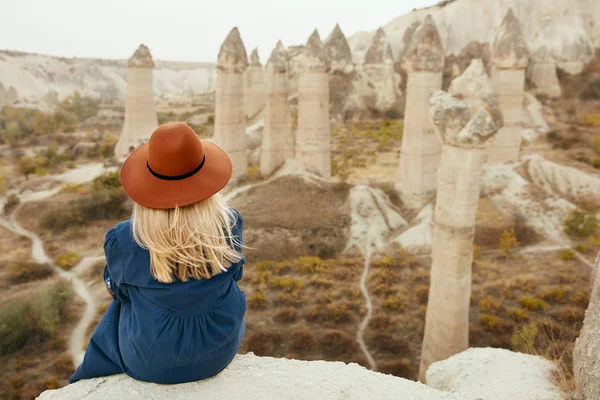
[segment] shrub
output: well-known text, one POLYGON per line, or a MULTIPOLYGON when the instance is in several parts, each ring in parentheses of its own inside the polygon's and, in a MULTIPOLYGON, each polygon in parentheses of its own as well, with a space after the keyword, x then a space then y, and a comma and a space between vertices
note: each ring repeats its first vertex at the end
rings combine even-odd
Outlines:
POLYGON ((519 299, 519 304, 524 308, 530 311, 539 311, 547 309, 549 305, 543 300, 530 296, 524 296, 519 299))
POLYGON ((267 297, 265 293, 259 292, 254 292, 247 300, 247 304, 250 309, 262 309, 266 307, 267 303, 267 297))
POLYGON ((369 322, 369 327, 374 330, 384 332, 388 332, 395 328, 397 322, 395 317, 389 315, 387 312, 381 311, 374 315, 369 322))
POLYGON ((71 253, 66 253, 59 256, 56 261, 58 266, 66 270, 70 270, 71 269, 79 262, 81 258, 78 254, 70 252, 71 253))
POLYGON ((62 323, 61 318, 64 314, 65 306, 69 303, 73 296, 73 290, 71 285, 65 280, 60 280, 49 288, 41 293, 33 299, 30 304, 30 316, 35 323, 35 332, 43 338, 50 337, 54 337, 57 327, 62 323))
POLYGON ((560 138, 560 137, 557 131, 551 131, 547 133, 546 137, 548 141, 554 141, 560 138))
POLYGON ((598 79, 593 81, 581 92, 580 97, 581 99, 586 100, 596 100, 600 99, 600 79, 598 79))
POLYGON ((582 121, 583 125, 591 127, 600 127, 600 114, 594 113, 587 113, 582 116, 582 121))
POLYGON ((383 307, 392 310, 402 311, 406 308, 402 300, 399 296, 388 296, 383 302, 383 307))
POLYGON ((485 330, 491 332, 505 332, 512 329, 512 324, 499 318, 498 316, 486 314, 480 314, 480 321, 483 325, 485 330))
POLYGON ((417 285, 415 288, 415 294, 419 303, 424 305, 428 303, 429 286, 425 285, 417 285))
POLYGON ((316 344, 317 340, 315 336, 306 328, 299 328, 291 333, 289 346, 290 350, 297 351, 307 352, 311 351, 316 344))
POLYGON ((347 304, 341 303, 337 303, 333 304, 330 304, 326 306, 327 314, 327 319, 330 319, 336 322, 347 322, 352 320, 353 314, 352 310, 350 310, 347 304))
POLYGON ((28 306, 17 300, 13 300, 0 308, 0 354, 4 355, 12 353, 19 350, 26 344, 28 337, 28 326, 27 322, 28 306))
POLYGON ((490 297, 489 296, 479 302, 479 308, 481 312, 486 313, 498 314, 502 309, 503 308, 502 304, 494 300, 490 297))
POLYGON ((7 178, 3 175, 0 175, 0 195, 3 195, 8 190, 8 186, 9 187, 7 178))
POLYGON ((564 222, 565 231, 568 235, 578 237, 587 237, 597 232, 600 225, 596 216, 594 213, 577 210, 573 210, 564 222))
POLYGON ((325 272, 329 269, 329 265, 319 257, 299 257, 295 263, 297 268, 306 273, 314 273, 325 272))
POLYGON ((398 360, 390 360, 382 361, 377 363, 378 371, 385 374, 388 374, 407 379, 414 380, 416 375, 416 371, 414 365, 414 361, 407 358, 402 358, 398 360))
POLYGON ((10 283, 15 284, 23 283, 43 279, 53 274, 53 270, 49 265, 32 262, 13 262, 8 264, 7 269, 8 274, 7 279, 10 283))
POLYGON ((334 282, 330 279, 324 277, 318 276, 313 276, 311 279, 311 285, 324 289, 330 288, 334 286, 334 282))
POLYGON ((566 299, 566 294, 567 296, 566 290, 563 288, 554 288, 546 291, 541 294, 542 299, 553 302, 558 303, 564 303, 566 299))
POLYGON ((596 169, 600 169, 600 158, 597 158, 593 160, 592 166, 596 169))
POLYGON ((271 280, 270 285, 271 288, 276 288, 281 289, 286 292, 293 293, 298 293, 303 288, 304 284, 302 280, 298 278, 292 277, 276 277, 271 280))
POLYGON ((501 254, 506 258, 508 258, 510 254, 510 250, 513 248, 518 248, 520 245, 516 236, 515 229, 511 228, 512 229, 503 231, 500 240, 499 246, 501 254))
POLYGON ((20 204, 20 200, 18 196, 14 194, 11 194, 7 199, 3 209, 4 215, 8 215, 20 204))
POLYGON ((278 305, 287 306, 294 306, 299 307, 302 303, 302 298, 296 293, 291 293, 283 292, 278 294, 274 300, 274 303, 278 305))
POLYGON ((586 246, 582 244, 578 244, 575 246, 575 250, 580 253, 587 253, 590 249, 586 246))
POLYGON ((259 330, 255 333, 249 336, 247 343, 249 351, 253 352, 259 356, 280 356, 279 349, 283 341, 283 337, 280 332, 274 329, 262 329, 264 330, 259 330))
POLYGON ((573 303, 582 307, 587 308, 589 304, 589 295, 587 291, 581 291, 576 294, 572 297, 572 301, 573 303))
POLYGON ((576 258, 576 255, 574 251, 570 249, 562 249, 560 252, 560 256, 561 260, 568 261, 572 260, 576 258))
POLYGON ((509 317, 518 322, 527 321, 529 320, 529 315, 527 311, 520 308, 507 308, 507 313, 509 317))
POLYGON ((284 309, 275 315, 274 318, 275 321, 281 323, 288 323, 296 321, 297 317, 297 313, 295 309, 284 309))
POLYGON ((320 341, 320 347, 324 355, 331 357, 349 355, 356 351, 358 345, 354 338, 344 332, 336 330, 330 330, 324 334, 320 341))
POLYGON ((382 353, 386 353, 394 355, 403 355, 410 354, 411 350, 410 345, 406 339, 401 337, 397 337, 390 333, 380 332, 376 332, 368 338, 369 347, 374 349, 378 352, 382 353))
POLYGON ((579 323, 583 321, 585 314, 585 310, 581 308, 577 307, 570 306, 566 306, 551 312, 551 316, 561 321, 574 324, 575 323, 579 323))
POLYGON ((260 171, 260 166, 258 165, 251 165, 247 167, 247 172, 248 180, 250 181, 254 181, 259 180, 261 176, 260 171))

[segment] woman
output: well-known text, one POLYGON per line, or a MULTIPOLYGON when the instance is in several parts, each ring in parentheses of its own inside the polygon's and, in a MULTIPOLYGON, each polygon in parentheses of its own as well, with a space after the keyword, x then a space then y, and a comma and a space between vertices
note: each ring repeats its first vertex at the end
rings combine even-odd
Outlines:
POLYGON ((199 139, 190 127, 182 123, 169 123, 156 129, 148 142, 130 155, 121 167, 121 184, 134 203, 132 219, 118 224, 107 232, 104 247, 107 263, 104 273, 105 282, 113 300, 92 335, 83 362, 70 379, 71 384, 77 380, 122 373, 139 380, 170 384, 199 380, 216 375, 230 363, 239 348, 245 329, 246 300, 237 283, 242 278, 244 259, 241 253, 243 222, 238 212, 228 207, 218 193, 231 178, 232 166, 226 153, 215 145, 199 139))

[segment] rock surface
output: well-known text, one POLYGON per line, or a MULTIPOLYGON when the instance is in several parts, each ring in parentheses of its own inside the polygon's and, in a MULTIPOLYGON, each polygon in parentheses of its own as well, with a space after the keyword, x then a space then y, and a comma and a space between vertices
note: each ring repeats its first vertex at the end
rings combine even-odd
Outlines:
POLYGON ((149 48, 145 45, 141 44, 128 61, 128 67, 146 67, 153 68, 155 65, 150 52, 149 48))
POLYGON ((600 337, 598 333, 600 330, 600 281, 598 271, 600 267, 600 255, 595 262, 595 270, 592 276, 592 286, 589 306, 586 312, 583 327, 580 335, 575 344, 574 359, 574 369, 578 395, 584 400, 600 398, 600 361, 598 357, 600 353, 600 337))
POLYGON ((325 46, 332 64, 332 69, 335 70, 345 71, 353 67, 353 60, 350 48, 346 38, 339 25, 337 23, 334 29, 326 41, 325 46))
MULTIPOLYGON (((416 30, 409 46, 403 58, 403 67, 409 71, 417 71, 440 72, 444 69, 444 51, 437 27, 431 15, 427 15, 424 21, 416 30)), ((406 31, 411 32, 410 26, 406 31)))
MULTIPOLYGON (((432 364, 427 373, 427 384, 439 390, 451 392, 462 395, 468 399, 487 400, 560 400, 564 398, 562 394, 553 381, 553 373, 557 367, 551 362, 541 357, 512 352, 504 349, 480 348, 472 348, 446 360, 432 364)), ((599 397, 588 397, 592 399, 599 397)))
POLYGON ((371 44, 368 49, 364 60, 364 64, 380 64, 393 63, 393 57, 391 47, 386 35, 383 29, 379 28, 376 32, 372 39, 371 44))
POLYGON ((529 62, 529 53, 526 42, 521 29, 519 21, 516 18, 512 9, 509 10, 504 19, 494 40, 492 48, 492 60, 495 67, 505 69, 522 69, 527 67, 529 62))
POLYGON ((310 361, 302 361, 261 357, 247 354, 237 356, 228 368, 215 377, 202 381, 177 385, 160 385, 136 381, 124 375, 82 381, 59 390, 44 392, 38 399, 43 400, 72 400, 84 398, 90 400, 111 399, 144 400, 168 400, 201 399, 208 400, 239 399, 279 400, 288 399, 377 399, 444 400, 458 400, 466 398, 456 394, 444 393, 415 382, 393 376, 372 372, 356 364, 347 365, 340 362, 310 361))

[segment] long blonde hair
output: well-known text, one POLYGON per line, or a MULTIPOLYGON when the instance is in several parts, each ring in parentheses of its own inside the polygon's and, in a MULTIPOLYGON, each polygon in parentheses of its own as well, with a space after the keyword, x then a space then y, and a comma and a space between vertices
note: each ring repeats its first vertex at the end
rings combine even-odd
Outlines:
POLYGON ((226 270, 234 263, 241 259, 241 254, 234 249, 235 239, 232 234, 232 228, 235 223, 233 211, 227 206, 224 200, 218 193, 206 199, 188 206, 171 209, 153 209, 134 203, 132 218, 133 234, 135 241, 142 247, 149 250, 151 259, 151 273, 158 281, 168 283, 173 282, 175 277, 184 282, 190 279, 207 279, 226 270))

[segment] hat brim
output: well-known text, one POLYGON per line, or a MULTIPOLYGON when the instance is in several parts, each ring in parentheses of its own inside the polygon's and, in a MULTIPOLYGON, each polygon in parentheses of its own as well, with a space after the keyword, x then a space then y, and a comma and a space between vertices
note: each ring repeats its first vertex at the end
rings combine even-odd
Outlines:
POLYGON ((202 140, 203 147, 206 159, 201 169, 193 175, 184 179, 176 180, 169 180, 161 179, 152 174, 147 166, 148 154, 148 144, 143 145, 132 153, 125 161, 121 167, 120 180, 126 194, 135 202, 145 207, 157 209, 169 209, 189 205, 205 199, 215 194, 227 185, 232 175, 232 164, 227 154, 218 146, 210 142, 202 140))

